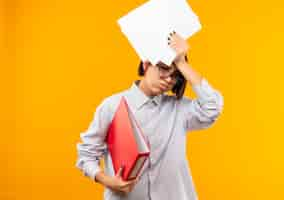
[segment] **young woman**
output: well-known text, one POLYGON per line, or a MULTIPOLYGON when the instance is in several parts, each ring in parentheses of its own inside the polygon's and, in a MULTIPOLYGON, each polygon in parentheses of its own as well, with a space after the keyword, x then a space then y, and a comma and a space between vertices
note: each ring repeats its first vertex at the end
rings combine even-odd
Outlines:
POLYGON ((194 200, 198 199, 191 173, 190 167, 186 158, 186 133, 193 130, 206 128, 213 124, 221 113, 223 106, 223 96, 216 90, 197 72, 188 64, 186 55, 189 48, 186 41, 174 32, 169 35, 169 46, 177 52, 177 56, 170 67, 160 62, 155 66, 148 62, 141 62, 138 70, 141 80, 136 80, 129 89, 122 91, 104 99, 101 104, 97 107, 94 118, 89 127, 81 136, 82 142, 77 145, 78 153, 77 167, 83 171, 85 175, 89 177, 93 180, 105 186, 104 199, 107 200, 176 200, 194 200), (106 132, 122 96, 126 98, 128 103, 150 144, 151 153, 144 166, 138 178, 132 181, 123 181, 121 177, 122 167, 116 175, 114 173, 109 153, 105 142, 106 132), (187 81, 192 86, 198 98, 193 99, 183 96, 187 81), (100 160, 103 156, 105 160, 105 170, 100 169, 100 160), (165 93, 170 90, 176 95, 169 95, 165 93))

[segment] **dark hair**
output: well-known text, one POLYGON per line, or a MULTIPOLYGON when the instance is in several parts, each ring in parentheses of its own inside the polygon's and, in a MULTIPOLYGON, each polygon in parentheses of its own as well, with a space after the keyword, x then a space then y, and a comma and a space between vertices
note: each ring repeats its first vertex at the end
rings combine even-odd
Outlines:
MULTIPOLYGON (((186 86, 187 81, 181 72, 178 70, 177 78, 176 79, 176 83, 172 89, 171 92, 172 90, 173 94, 174 92, 177 99, 181 99, 183 96, 186 86)), ((140 61, 138 71, 138 75, 140 76, 144 76, 145 72, 143 66, 143 61, 140 61)), ((186 55, 185 58, 185 59, 187 63, 188 59, 186 55)))

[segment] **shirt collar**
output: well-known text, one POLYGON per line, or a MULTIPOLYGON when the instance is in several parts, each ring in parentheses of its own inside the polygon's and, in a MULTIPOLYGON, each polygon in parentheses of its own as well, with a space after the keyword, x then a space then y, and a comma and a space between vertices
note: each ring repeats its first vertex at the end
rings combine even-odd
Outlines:
POLYGON ((135 80, 132 84, 129 90, 129 96, 133 104, 135 105, 136 109, 140 109, 143 105, 150 101, 152 101, 156 104, 154 105, 159 105, 161 103, 162 97, 163 94, 158 95, 151 97, 147 96, 139 87, 138 85, 141 80, 135 80))

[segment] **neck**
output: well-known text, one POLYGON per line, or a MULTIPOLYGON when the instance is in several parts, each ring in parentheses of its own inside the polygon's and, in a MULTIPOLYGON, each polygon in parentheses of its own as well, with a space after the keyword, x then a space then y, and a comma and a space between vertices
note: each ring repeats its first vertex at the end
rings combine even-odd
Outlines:
POLYGON ((145 95, 151 98, 156 95, 153 95, 147 86, 143 78, 142 81, 141 79, 138 85, 138 86, 145 95))

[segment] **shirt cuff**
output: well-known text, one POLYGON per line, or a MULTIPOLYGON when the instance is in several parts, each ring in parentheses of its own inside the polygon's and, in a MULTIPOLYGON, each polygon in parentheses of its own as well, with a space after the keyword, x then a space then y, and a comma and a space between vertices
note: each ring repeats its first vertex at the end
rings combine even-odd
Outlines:
POLYGON ((99 162, 93 161, 86 161, 88 162, 84 162, 83 167, 83 169, 84 175, 89 177, 96 182, 98 181, 95 178, 95 177, 98 172, 102 171, 98 163, 99 162))

